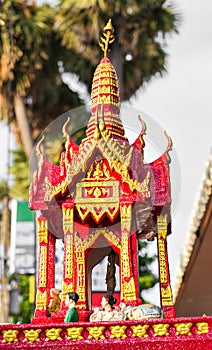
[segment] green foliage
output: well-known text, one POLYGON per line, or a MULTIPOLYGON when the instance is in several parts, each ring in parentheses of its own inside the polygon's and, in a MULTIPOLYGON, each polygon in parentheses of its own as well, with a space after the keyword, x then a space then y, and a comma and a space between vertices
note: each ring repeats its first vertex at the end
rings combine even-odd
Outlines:
POLYGON ((12 185, 8 188, 8 185, 5 180, 0 182, 0 201, 2 200, 4 196, 9 194, 10 198, 18 199, 24 199, 28 200, 29 196, 29 169, 26 155, 23 148, 21 147, 13 151, 13 162, 9 169, 10 174, 14 175, 14 177, 12 181, 12 185))
POLYGON ((17 316, 13 316, 13 322, 16 323, 18 322, 23 323, 30 323, 33 316, 34 309, 34 305, 29 302, 29 276, 27 275, 19 275, 18 278, 18 284, 20 299, 19 308, 20 314, 17 316))
POLYGON ((12 185, 10 188, 10 195, 12 198, 19 199, 24 199, 28 200, 29 194, 29 179, 28 177, 29 173, 29 169, 26 155, 23 148, 21 147, 14 151, 13 152, 13 163, 9 170, 11 175, 12 173, 14 176, 14 180, 12 185))
POLYGON ((180 19, 179 15, 169 1, 164 1, 153 0, 149 1, 143 0, 136 0, 128 1, 118 0, 114 2, 113 0, 104 1, 94 0, 90 1, 68 0, 60 0, 58 6, 58 11, 55 18, 55 31, 60 37, 64 46, 77 54, 81 54, 81 61, 77 64, 71 60, 65 62, 68 69, 76 72, 80 75, 80 79, 91 86, 91 75, 102 56, 101 52, 97 45, 100 34, 109 18, 111 18, 115 31, 116 41, 111 45, 112 57, 115 46, 121 54, 118 64, 122 64, 124 100, 129 99, 136 91, 141 86, 157 74, 162 75, 166 70, 166 44, 167 34, 177 32, 180 19), (82 64, 87 65, 87 69, 82 69, 82 64))
MULTIPOLYGON (((13 97, 17 94, 25 98, 24 99, 28 121, 31 128, 34 141, 44 128, 55 118, 74 107, 79 106, 81 102, 77 94, 69 89, 66 84, 62 81, 58 66, 58 62, 66 57, 66 50, 61 47, 60 40, 56 38, 53 28, 55 12, 55 8, 46 4, 39 5, 34 1, 6 0, 0 4, 0 85, 1 89, 0 98, 1 117, 7 120, 9 115, 17 141, 21 143, 15 112, 13 97)), ((79 55, 75 55, 74 60, 79 60, 79 55)))
POLYGON ((53 22, 52 10, 49 5, 38 6, 34 1, 27 2, 19 0, 6 0, 1 3, 1 15, 0 38, 0 55, 4 54, 5 63, 10 65, 9 70, 5 66, 5 70, 1 76, 1 80, 7 84, 8 78, 12 79, 13 89, 24 95, 27 87, 28 88, 35 77, 36 71, 42 69, 44 61, 48 58, 49 41, 53 22))
POLYGON ((102 30, 109 18, 111 18, 115 29, 116 40, 111 48, 112 54, 117 46, 121 54, 121 60, 123 64, 123 95, 126 100, 156 74, 162 74, 166 69, 166 35, 177 31, 180 17, 168 1, 151 0, 113 1, 96 1, 62 0, 50 5, 44 3, 40 5, 34 1, 6 0, 0 3, 1 16, 0 37, 0 82, 1 92, 0 107, 4 118, 8 118, 8 106, 10 106, 10 119, 16 125, 16 116, 13 107, 13 96, 17 93, 25 97, 25 105, 29 124, 32 130, 32 134, 34 141, 47 125, 58 116, 82 103, 77 93, 69 89, 62 79, 61 75, 64 70, 74 73, 90 88, 94 71, 102 55, 98 42, 102 30), (129 61, 126 56, 131 57, 129 61))
POLYGON ((139 286, 141 295, 142 295, 142 291, 153 287, 159 281, 157 276, 156 275, 152 273, 151 268, 152 263, 156 260, 157 256, 157 255, 148 256, 148 252, 147 250, 148 242, 139 240, 138 244, 139 254, 139 286))

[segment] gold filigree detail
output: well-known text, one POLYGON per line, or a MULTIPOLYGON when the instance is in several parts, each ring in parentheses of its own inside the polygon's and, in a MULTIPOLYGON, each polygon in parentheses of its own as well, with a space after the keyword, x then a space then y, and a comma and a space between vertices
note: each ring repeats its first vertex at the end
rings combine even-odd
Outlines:
POLYGON ((46 339, 45 339, 46 341, 53 340, 53 341, 56 340, 62 340, 62 337, 61 339, 60 334, 62 330, 61 328, 53 328, 49 329, 46 329, 46 339))
POLYGON ((83 339, 82 335, 81 335, 83 328, 84 327, 74 327, 70 328, 67 328, 67 338, 72 340, 74 341, 83 339))
POLYGON ((106 229, 101 230, 105 232, 103 234, 107 240, 116 246, 116 247, 121 248, 120 242, 120 238, 114 233, 112 232, 114 231, 109 231, 106 229))
POLYGON ((29 342, 33 342, 41 340, 39 339, 39 335, 42 330, 40 329, 31 329, 29 330, 25 330, 23 331, 25 335, 25 339, 24 340, 29 342))
POLYGON ((169 284, 169 285, 165 287, 167 288, 161 287, 161 292, 162 306, 172 306, 173 304, 173 299, 171 287, 169 282, 168 269, 167 253, 166 248, 167 226, 167 214, 163 215, 161 215, 157 216, 158 239, 158 248, 159 262, 160 282, 165 284, 169 284))
POLYGON ((127 232, 123 232, 122 234, 121 245, 122 246, 121 251, 121 273, 124 279, 125 278, 130 277, 130 270, 129 253, 129 235, 127 232))
POLYGON ((87 182, 88 181, 84 182, 77 183, 76 188, 76 196, 75 203, 81 203, 79 204, 86 203, 93 203, 91 204, 100 203, 114 203, 118 202, 119 198, 119 182, 117 181, 106 181, 108 182, 103 181, 87 182), (97 188, 99 188, 103 195, 102 189, 107 195, 107 197, 100 198, 98 197, 90 197, 97 188))
POLYGON ((3 335, 3 342, 10 343, 16 342, 18 341, 17 336, 19 332, 17 331, 19 330, 4 330, 2 331, 3 335))
POLYGON ((176 329, 176 335, 190 335, 192 334, 190 330, 192 325, 194 324, 190 322, 186 323, 175 323, 174 325, 176 329))
MULTIPOLYGON (((51 201, 54 196, 61 192, 64 194, 69 184, 71 184, 73 177, 81 171, 83 172, 86 171, 87 162, 90 158, 98 144, 98 149, 102 154, 105 159, 111 160, 109 165, 110 165, 111 170, 113 166, 116 167, 119 174, 122 174, 123 170, 123 164, 129 167, 134 149, 124 142, 120 142, 111 137, 111 133, 107 129, 101 132, 102 138, 99 140, 87 140, 79 146, 79 152, 73 156, 71 163, 67 164, 66 170, 67 172, 66 179, 56 186, 52 185, 47 176, 45 179, 46 184, 44 201, 51 201), (116 159, 122 165, 116 165, 116 159)), ((141 184, 134 180, 130 180, 130 177, 128 178, 131 189, 136 189, 143 193, 144 196, 148 196, 150 195, 148 191, 145 191, 145 183, 141 184)), ((116 134, 114 130, 112 134, 116 134)))
MULTIPOLYGON (((67 279, 72 279, 73 282, 74 273, 74 269, 73 267, 74 261, 74 246, 73 231, 74 227, 73 218, 73 208, 71 208, 63 207, 63 228, 64 232, 65 254, 65 269, 64 278, 67 279)), ((71 287, 72 288, 73 287, 73 283, 72 282, 71 287)))
POLYGON ((42 243, 48 243, 48 224, 47 220, 39 217, 37 221, 38 225, 38 240, 39 244, 42 243))
POLYGON ((166 288, 161 288, 162 305, 163 306, 172 306, 173 304, 173 300, 171 287, 170 285, 166 288))
MULTIPOLYGON (((78 247, 78 250, 81 246, 81 249, 84 249, 84 245, 85 245, 83 240, 81 238, 78 233, 75 233, 75 246, 78 247)), ((86 238, 89 238, 90 234, 89 236, 86 238)))
POLYGON ((106 187, 94 187, 90 189, 86 189, 85 192, 88 196, 92 196, 92 194, 95 198, 99 198, 103 195, 105 195, 109 196, 110 194, 110 192, 106 189, 104 188, 106 187))
POLYGON ((101 161, 96 161, 92 164, 91 165, 88 171, 85 179, 88 180, 95 180, 100 181, 104 179, 105 180, 109 180, 111 177, 110 173, 106 165, 103 161, 104 160, 99 160, 101 161))
POLYGON ((159 215, 157 218, 158 235, 158 239, 162 238, 165 239, 166 239, 167 235, 167 214, 163 215, 159 215))
POLYGON ((65 265, 65 279, 72 279, 73 281, 74 275, 74 244, 73 235, 67 235, 66 238, 66 248, 65 265))
POLYGON ((81 182, 76 185, 76 197, 75 201, 77 210, 83 222, 86 218, 90 213, 98 224, 105 213, 110 219, 114 220, 119 210, 119 183, 116 181, 96 181, 94 182, 81 182))
POLYGON ((154 324, 156 325, 152 325, 152 326, 154 330, 154 336, 165 336, 169 335, 168 328, 169 328, 169 324, 154 324))
POLYGON ((85 292, 85 252, 84 248, 76 246, 75 250, 76 256, 76 273, 78 277, 77 279, 76 288, 76 292, 78 293, 79 297, 79 301, 85 303, 86 299, 85 292))
POLYGON ((204 322, 200 322, 196 324, 197 328, 197 333, 200 334, 205 334, 209 332, 209 327, 208 323, 204 322))
POLYGON ((94 204, 76 204, 76 208, 79 214, 81 219, 84 221, 87 217, 90 214, 94 219, 96 223, 99 223, 105 214, 112 220, 114 220, 117 215, 119 211, 119 203, 115 204, 114 203, 110 204, 105 204, 107 203, 101 204, 96 203, 94 207, 94 204))
MULTIPOLYGON (((61 192, 62 194, 65 193, 66 189, 68 185, 67 181, 65 180, 64 180, 59 184, 55 186, 56 185, 52 185, 48 178, 49 177, 45 177, 45 194, 44 201, 51 201, 54 196, 61 192)), ((70 164, 67 164, 67 168, 68 166, 70 164)))
POLYGON ((73 208, 62 207, 64 208, 62 208, 63 214, 63 228, 64 234, 67 234, 68 232, 73 233, 73 208))
POLYGON ((121 338, 123 339, 127 337, 125 333, 125 331, 127 327, 128 326, 123 326, 115 325, 117 326, 112 326, 110 327, 111 333, 110 338, 115 338, 119 339, 121 338))
MULTIPOLYGON (((128 143, 121 141, 119 141, 113 137, 112 136, 112 135, 116 135, 120 137, 120 134, 115 132, 115 131, 110 132, 107 128, 101 133, 102 137, 100 141, 99 139, 98 146, 99 149, 103 155, 109 162, 109 164, 112 171, 113 162, 114 163, 115 162, 114 166, 116 166, 116 161, 129 167, 132 157, 133 151, 133 147, 130 147, 128 143)), ((122 128, 122 125, 120 125, 120 128, 122 128)), ((115 125, 117 126, 117 122, 115 125)), ((117 121, 118 123, 118 118, 117 121)))
MULTIPOLYGON (((150 172, 147 173, 146 177, 141 183, 136 180, 131 179, 129 172, 128 166, 126 162, 121 162, 117 159, 113 160, 110 163, 111 168, 115 170, 122 178, 122 181, 128 184, 130 188, 131 191, 137 190, 139 192, 143 195, 143 199, 149 198, 150 196, 149 184, 150 176, 150 172)), ((129 154, 131 151, 130 149, 130 151, 129 154)))
POLYGON ((121 299, 125 301, 134 300, 136 299, 136 295, 135 282, 133 277, 132 276, 130 280, 131 281, 122 283, 121 288, 121 299))
POLYGON ((99 45, 104 53, 104 56, 106 56, 109 49, 109 44, 113 43, 115 39, 113 33, 114 33, 114 29, 112 25, 111 19, 110 18, 106 26, 104 27, 103 32, 103 36, 100 37, 100 40, 99 45))
MULTIPOLYGON (((66 170, 67 172, 66 179, 56 186, 52 185, 47 176, 45 179, 46 184, 45 193, 45 201, 51 201, 52 198, 60 192, 65 193, 67 187, 72 181, 73 177, 81 171, 86 171, 87 161, 93 153, 97 145, 100 152, 102 153, 103 157, 110 160, 110 168, 114 167, 115 170, 121 175, 124 171, 124 165, 129 167, 131 160, 134 148, 124 142, 120 142, 111 137, 111 133, 107 129, 101 132, 102 138, 99 140, 87 140, 81 144, 79 148, 79 152, 73 156, 71 163, 67 164, 66 170), (121 164, 116 164, 117 160, 121 164)), ((147 184, 143 183, 139 183, 135 180, 131 180, 130 177, 123 174, 129 183, 131 190, 137 189, 139 191, 145 196, 150 196, 149 190, 145 188, 147 184)), ((115 134, 115 131, 112 133, 115 134)))
POLYGON ((46 287, 47 279, 47 246, 40 246, 39 269, 39 278, 40 276, 39 283, 39 287, 46 287))
POLYGON ((131 326, 131 328, 133 332, 132 336, 141 338, 146 337, 148 337, 147 330, 149 327, 149 325, 142 325, 138 324, 140 325, 131 326))
POLYGON ((89 236, 85 239, 83 243, 84 249, 87 249, 91 247, 96 240, 98 236, 99 238, 100 232, 96 232, 94 233, 89 234, 89 236))
POLYGON ((124 204, 125 205, 121 205, 120 209, 121 223, 121 227, 122 233, 125 230, 129 233, 131 229, 132 211, 132 205, 128 205, 124 204))
POLYGON ((93 327, 87 327, 87 329, 89 333, 88 339, 94 339, 98 340, 99 339, 103 339, 105 338, 103 334, 105 327, 103 326, 95 326, 93 327))
POLYGON ((38 288, 36 298, 36 309, 39 310, 46 310, 47 300, 47 293, 46 291, 42 293, 38 288))
POLYGON ((159 268, 160 276, 160 282, 163 283, 167 283, 168 281, 167 272, 167 268, 166 263, 167 265, 166 258, 166 253, 165 244, 164 240, 158 239, 158 248, 159 264, 160 270, 159 268))
POLYGON ((108 240, 113 243, 113 244, 119 248, 121 248, 120 242, 120 238, 112 231, 107 230, 109 229, 103 228, 97 228, 99 229, 95 229, 95 231, 90 234, 89 235, 84 241, 76 234, 75 239, 76 243, 76 247, 78 247, 78 249, 86 250, 86 249, 90 248, 100 235, 102 235, 108 240))
POLYGON ((89 141, 85 142, 79 146, 79 152, 73 156, 72 162, 68 164, 67 165, 66 169, 67 173, 66 179, 56 186, 52 185, 47 176, 45 179, 46 184, 45 189, 45 195, 44 200, 47 201, 51 201, 54 196, 61 192, 61 193, 65 193, 66 190, 68 185, 72 182, 73 177, 79 173, 81 171, 85 171, 86 165, 87 160, 90 158, 96 146, 96 141, 92 139, 92 143, 89 139, 89 141))

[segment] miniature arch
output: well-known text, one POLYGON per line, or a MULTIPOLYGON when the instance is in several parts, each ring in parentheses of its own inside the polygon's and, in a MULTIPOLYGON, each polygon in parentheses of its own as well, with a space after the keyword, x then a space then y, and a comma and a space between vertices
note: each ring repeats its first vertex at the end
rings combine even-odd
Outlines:
MULTIPOLYGON (((98 239, 101 235, 105 238, 105 240, 109 243, 108 246, 103 249, 102 247, 95 247, 99 252, 100 253, 93 262, 93 264, 92 265, 91 260, 92 252, 89 253, 87 259, 86 274, 87 286, 91 287, 92 283, 92 271, 95 266, 104 258, 108 255, 113 248, 119 258, 121 245, 120 242, 120 238, 116 236, 114 232, 111 230, 106 229, 105 227, 100 227, 102 228, 98 228, 88 236, 83 243, 83 254, 85 255, 87 250, 92 247, 92 246, 98 239), (90 260, 89 258, 90 255, 90 260)), ((87 296, 88 298, 88 305, 90 310, 91 308, 91 302, 92 292, 91 288, 87 288, 87 291, 90 290, 90 294, 89 292, 87 296)))

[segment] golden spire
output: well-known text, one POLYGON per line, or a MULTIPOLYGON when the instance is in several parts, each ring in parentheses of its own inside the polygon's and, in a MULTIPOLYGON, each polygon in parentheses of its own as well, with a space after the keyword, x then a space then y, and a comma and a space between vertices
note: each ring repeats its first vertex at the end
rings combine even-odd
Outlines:
POLYGON ((112 25, 111 19, 110 18, 106 26, 104 27, 103 32, 103 36, 100 37, 100 41, 99 44, 101 48, 104 53, 104 56, 107 56, 107 52, 109 51, 109 47, 108 49, 109 44, 113 43, 115 39, 113 33, 114 33, 114 29, 112 25))

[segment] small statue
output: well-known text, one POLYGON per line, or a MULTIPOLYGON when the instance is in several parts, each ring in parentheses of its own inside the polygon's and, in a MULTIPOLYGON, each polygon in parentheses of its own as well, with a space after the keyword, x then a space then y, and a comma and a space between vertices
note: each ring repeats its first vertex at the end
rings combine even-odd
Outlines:
POLYGON ((108 256, 108 261, 106 277, 107 291, 109 295, 113 295, 113 294, 115 290, 116 283, 116 279, 115 275, 116 269, 115 264, 116 254, 113 249, 108 256))
POLYGON ((108 306, 108 303, 111 307, 112 309, 114 303, 115 304, 117 301, 117 299, 112 296, 113 295, 107 294, 102 297, 101 305, 104 311, 107 304, 108 306))
POLYGON ((117 300, 112 295, 108 294, 107 294, 102 297, 101 306, 102 306, 102 310, 98 309, 100 308, 96 308, 95 307, 94 312, 90 317, 90 321, 92 322, 97 321, 109 321, 113 320, 115 315, 115 311, 113 307, 113 304, 115 304, 117 300))
POLYGON ((97 322, 102 320, 102 317, 103 311, 101 311, 99 307, 95 307, 94 310, 93 314, 90 316, 90 322, 97 322))
POLYGON ((79 295, 75 292, 68 292, 66 296, 65 304, 68 308, 68 310, 65 317, 64 322, 77 322, 79 318, 78 313, 78 311, 76 307, 75 306, 77 302, 79 299, 79 295))
POLYGON ((123 315, 123 319, 126 320, 130 319, 129 318, 128 316, 130 312, 133 307, 129 305, 127 307, 126 304, 123 302, 122 301, 119 305, 120 309, 120 311, 123 315))
POLYGON ((163 317, 162 311, 160 307, 156 305, 152 304, 145 304, 137 306, 126 306, 126 304, 124 303, 120 303, 120 307, 123 314, 124 321, 125 320, 135 320, 150 319, 159 318, 163 317))
POLYGON ((53 312, 59 312, 60 310, 60 305, 61 301, 60 296, 60 292, 59 290, 55 288, 51 288, 50 291, 50 295, 52 299, 50 301, 48 307, 48 314, 51 314, 53 312))
POLYGON ((140 307, 132 307, 129 312, 128 315, 128 319, 131 320, 140 320, 144 318, 146 318, 140 307))

